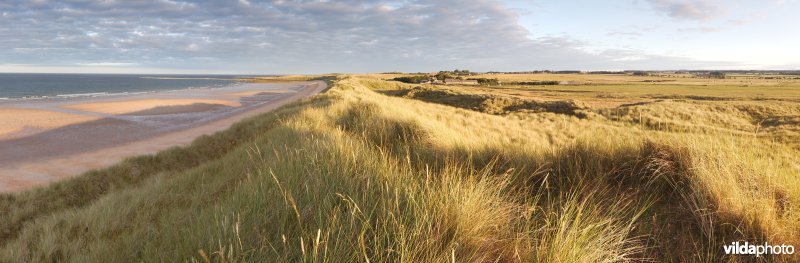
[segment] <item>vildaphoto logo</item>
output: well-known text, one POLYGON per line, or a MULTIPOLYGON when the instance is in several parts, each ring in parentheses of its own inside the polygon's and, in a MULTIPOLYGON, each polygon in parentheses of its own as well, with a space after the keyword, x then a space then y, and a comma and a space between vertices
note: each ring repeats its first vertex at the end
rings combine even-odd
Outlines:
POLYGON ((794 254, 795 250, 794 246, 790 245, 780 244, 782 245, 771 245, 766 242, 762 245, 758 244, 750 244, 747 242, 742 243, 737 241, 738 242, 733 242, 729 245, 724 245, 723 247, 726 254, 733 255, 754 255, 759 258, 762 255, 776 255, 785 254, 790 255, 794 254))

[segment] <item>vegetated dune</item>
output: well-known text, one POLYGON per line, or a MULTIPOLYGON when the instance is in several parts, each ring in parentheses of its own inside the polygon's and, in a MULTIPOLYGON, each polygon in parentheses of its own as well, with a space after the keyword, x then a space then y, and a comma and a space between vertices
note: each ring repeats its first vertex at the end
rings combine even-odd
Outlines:
MULTIPOLYGON (((474 261, 605 262, 636 260, 691 262, 748 261, 753 258, 725 255, 721 246, 736 241, 800 245, 800 171, 797 148, 762 137, 716 129, 696 130, 660 129, 644 124, 637 111, 618 112, 615 119, 605 112, 586 110, 586 117, 543 111, 494 114, 429 99, 420 100, 389 96, 377 92, 415 88, 387 81, 340 76, 328 92, 237 124, 229 130, 197 139, 191 146, 140 157, 45 188, 0 197, 0 261, 248 261, 413 262, 474 261)), ((799 257, 761 256, 768 261, 796 261, 799 257)), ((691 109, 713 117, 705 107, 691 109)), ((697 123, 721 128, 727 123, 697 123)))
POLYGON ((585 114, 578 111, 588 108, 575 101, 542 101, 528 100, 511 97, 503 96, 480 94, 465 94, 443 89, 435 89, 418 86, 411 89, 405 89, 394 92, 387 92, 385 93, 408 98, 412 98, 430 102, 438 103, 456 107, 469 109, 491 114, 503 114, 516 111, 539 112, 550 112, 585 117, 585 114))

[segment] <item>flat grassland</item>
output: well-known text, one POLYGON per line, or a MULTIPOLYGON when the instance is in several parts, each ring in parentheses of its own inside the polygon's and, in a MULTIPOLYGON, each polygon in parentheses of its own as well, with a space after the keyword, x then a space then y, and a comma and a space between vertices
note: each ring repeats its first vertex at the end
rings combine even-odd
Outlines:
MULTIPOLYGON (((701 79, 686 75, 642 76, 577 74, 485 75, 506 83, 500 86, 415 85, 386 80, 400 75, 374 74, 328 76, 331 88, 323 94, 244 121, 223 132, 199 138, 190 146, 139 157, 44 188, 0 197, 0 261, 185 261, 445 262, 610 262, 634 260, 689 262, 751 262, 755 257, 725 255, 722 246, 737 241, 800 246, 800 80, 787 75, 778 79, 757 75, 743 75, 721 80, 701 79), (516 85, 512 82, 559 81, 566 85, 516 85)), ((757 261, 796 262, 799 256, 763 255, 757 261)), ((291 76, 291 80, 305 80, 311 77, 291 76)))

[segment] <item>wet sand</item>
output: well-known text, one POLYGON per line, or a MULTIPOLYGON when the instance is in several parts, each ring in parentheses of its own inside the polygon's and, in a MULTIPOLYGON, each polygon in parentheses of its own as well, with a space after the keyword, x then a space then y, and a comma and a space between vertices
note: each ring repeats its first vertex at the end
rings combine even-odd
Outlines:
POLYGON ((42 130, 55 128, 72 124, 90 121, 98 119, 100 117, 50 111, 46 110, 13 108, 7 107, 0 107, 0 135, 0 139, 16 138, 42 130))
MULTIPOLYGON (((124 114, 147 110, 159 107, 176 106, 183 106, 197 104, 212 104, 229 106, 234 107, 238 107, 242 105, 237 101, 206 99, 140 99, 138 100, 119 101, 88 103, 82 103, 63 106, 63 108, 84 111, 111 114, 124 114)), ((241 97, 248 96, 252 96, 250 95, 244 95, 241 97)))
POLYGON ((260 93, 279 93, 292 92, 289 90, 271 90, 269 91, 246 91, 229 93, 230 95, 239 96, 250 96, 257 95, 260 93))
POLYGON ((223 130, 239 120, 271 110, 285 104, 317 93, 326 87, 323 81, 283 84, 247 84, 223 88, 185 90, 116 97, 0 104, 0 123, 10 123, 0 133, 0 192, 19 191, 77 175, 86 171, 111 165, 131 156, 153 153, 173 146, 186 145, 199 136, 223 130), (22 118, 22 113, 35 117, 22 118))

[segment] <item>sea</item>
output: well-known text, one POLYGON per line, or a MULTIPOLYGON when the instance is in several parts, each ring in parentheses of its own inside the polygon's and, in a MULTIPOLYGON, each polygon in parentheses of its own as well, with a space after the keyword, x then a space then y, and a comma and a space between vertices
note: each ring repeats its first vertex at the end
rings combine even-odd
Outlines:
POLYGON ((152 92, 198 88, 210 88, 221 87, 238 84, 237 79, 255 76, 235 75, 144 75, 122 74, 65 74, 33 73, 0 73, 0 102, 7 101, 48 99, 64 99, 80 97, 96 97, 148 93, 152 92))

